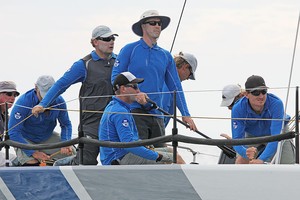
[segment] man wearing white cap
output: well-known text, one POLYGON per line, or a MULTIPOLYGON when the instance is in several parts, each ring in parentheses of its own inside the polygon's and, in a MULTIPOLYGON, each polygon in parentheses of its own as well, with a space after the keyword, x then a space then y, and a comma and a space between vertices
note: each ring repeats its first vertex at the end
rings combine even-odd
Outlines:
MULTIPOLYGON (((90 112, 83 112, 81 121, 82 121, 83 134, 86 137, 98 140, 98 129, 100 120, 102 115, 101 110, 102 112, 111 99, 110 95, 113 95, 111 80, 111 75, 112 67, 117 56, 113 53, 115 37, 119 35, 115 33, 108 27, 103 25, 99 25, 92 31, 91 42, 92 45, 95 49, 91 53, 74 63, 69 70, 67 70, 63 76, 58 80, 48 92, 43 100, 39 104, 32 109, 32 113, 36 115, 41 112, 46 108, 48 108, 55 98, 62 93, 73 84, 80 82, 82 83, 79 96, 83 98, 82 103, 82 109, 90 112), (85 97, 95 96, 95 98, 85 98, 85 97)), ((83 153, 83 165, 98 165, 97 157, 99 153, 99 149, 97 145, 88 144, 84 144, 83 153)), ((79 165, 79 153, 75 157, 69 160, 70 165, 79 165)))
MULTIPOLYGON (((33 116, 29 117, 31 114, 31 108, 38 104, 44 97, 47 92, 55 82, 52 76, 44 75, 39 77, 35 84, 35 88, 28 91, 24 94, 20 96, 12 110, 9 122, 9 135, 11 140, 26 144, 47 144, 70 140, 72 135, 72 126, 68 115, 66 103, 62 97, 58 96, 50 106, 53 106, 53 110, 49 110, 41 114, 37 118, 33 116), (54 130, 57 124, 57 120, 60 123, 61 131, 60 135, 56 132, 54 130)), ((64 147, 60 149, 29 150, 27 149, 15 148, 18 161, 23 166, 32 166, 39 165, 41 161, 46 161, 52 159, 58 159, 69 155, 75 152, 72 147, 64 147), (50 155, 55 153, 56 154, 50 157, 50 155)))
MULTIPOLYGON (((174 59, 179 77, 181 82, 187 80, 195 80, 195 72, 197 68, 197 60, 195 56, 189 53, 187 53, 179 52, 179 54, 174 56, 174 59)), ((173 108, 173 94, 171 90, 170 92, 168 88, 165 84, 163 90, 165 92, 162 97, 162 101, 163 109, 164 110, 169 113, 172 114, 174 113, 173 108)), ((171 117, 164 117, 165 128, 168 124, 171 117)))
MULTIPOLYGON (((5 118, 6 112, 6 102, 9 110, 12 106, 15 101, 15 99, 19 94, 19 93, 16 88, 16 84, 14 82, 10 81, 1 81, 0 84, 0 109, 1 113, 0 118, 0 141, 3 141, 4 136, 4 132, 6 128, 6 116, 5 118)), ((5 166, 6 161, 5 156, 5 150, 2 148, 0 152, 0 167, 5 166)), ((11 166, 11 161, 12 161, 17 157, 13 154, 9 154, 9 158, 10 164, 11 166)))
POLYGON ((230 110, 231 110, 234 104, 241 98, 245 95, 245 92, 242 90, 240 85, 236 84, 230 84, 225 86, 222 91, 222 101, 220 106, 222 107, 226 107, 230 110))
MULTIPOLYGON (((128 71, 138 77, 143 77, 145 81, 140 84, 141 91, 147 93, 151 100, 155 101, 159 107, 162 107, 162 89, 165 82, 170 91, 171 90, 182 91, 181 83, 177 73, 174 61, 170 52, 158 46, 157 41, 162 31, 170 24, 170 17, 160 15, 156 10, 148 10, 142 14, 140 20, 132 25, 132 29, 134 33, 142 38, 138 41, 128 44, 120 51, 112 71, 112 83, 117 76, 117 75, 125 71, 128 71)), ((165 135, 165 131, 163 117, 162 113, 155 109, 151 109, 151 105, 142 105, 135 101, 131 106, 133 113, 141 113, 146 115, 133 115, 136 122, 141 139, 146 139, 153 138, 165 135), (152 114, 150 116, 146 114, 152 114)), ((189 124, 192 130, 197 130, 196 126, 190 116, 185 99, 184 94, 180 92, 177 99, 177 105, 183 117, 183 121, 189 124)))

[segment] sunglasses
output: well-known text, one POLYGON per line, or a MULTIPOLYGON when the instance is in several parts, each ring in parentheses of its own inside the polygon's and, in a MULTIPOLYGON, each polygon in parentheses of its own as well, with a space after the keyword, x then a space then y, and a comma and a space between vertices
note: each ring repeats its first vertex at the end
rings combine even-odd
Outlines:
POLYGON ((152 26, 157 26, 155 25, 161 26, 162 24, 162 22, 160 21, 148 21, 143 23, 144 24, 148 24, 152 26))
POLYGON ((251 94, 255 96, 259 96, 261 94, 265 95, 267 93, 267 89, 263 89, 265 90, 255 90, 250 92, 251 94))
POLYGON ((123 86, 128 87, 130 87, 136 90, 139 89, 138 86, 138 84, 128 84, 123 86))
POLYGON ((95 39, 100 40, 105 42, 109 42, 112 41, 110 40, 115 41, 115 37, 113 36, 109 36, 111 37, 98 37, 95 39))
POLYGON ((18 95, 18 93, 14 92, 4 92, 5 95, 6 93, 6 95, 11 97, 12 96, 17 97, 18 95))

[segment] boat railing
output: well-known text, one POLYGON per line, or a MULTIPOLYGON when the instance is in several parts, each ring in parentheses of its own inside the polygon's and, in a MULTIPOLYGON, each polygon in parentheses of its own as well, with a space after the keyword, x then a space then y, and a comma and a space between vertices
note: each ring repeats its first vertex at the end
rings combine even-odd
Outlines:
MULTIPOLYGON (((157 143, 164 143, 171 142, 172 144, 174 157, 173 158, 173 162, 176 163, 176 157, 178 145, 178 142, 196 144, 218 146, 228 157, 235 158, 235 151, 230 147, 240 145, 259 144, 289 139, 296 138, 296 153, 298 150, 297 158, 299 155, 299 144, 297 147, 297 138, 299 138, 299 128, 298 126, 299 118, 298 113, 293 121, 294 121, 295 131, 291 131, 277 135, 273 136, 268 136, 251 138, 243 139, 213 139, 207 136, 199 131, 196 132, 205 138, 190 137, 178 134, 177 129, 177 122, 189 128, 189 126, 177 118, 176 107, 174 107, 174 114, 165 113, 161 110, 165 115, 170 115, 173 119, 173 124, 172 135, 158 137, 156 138, 141 140, 133 142, 113 142, 97 140, 84 137, 82 129, 80 129, 77 137, 68 141, 56 143, 46 144, 25 144, 10 140, 8 134, 9 130, 5 130, 5 134, 4 141, 0 142, 0 148, 6 147, 6 158, 8 161, 8 155, 9 147, 12 146, 16 148, 31 149, 39 150, 44 149, 50 149, 59 148, 67 146, 74 145, 78 144, 79 154, 81 156, 83 156, 83 145, 88 143, 103 147, 124 148, 135 147, 140 146, 151 145, 157 143)), ((195 158, 196 152, 189 148, 185 148, 192 152, 194 158, 193 162, 196 162, 195 158)), ((82 110, 80 105, 80 116, 84 112, 88 112, 82 110)), ((79 159, 79 163, 82 164, 83 158, 79 159)), ((176 95, 173 95, 174 98, 173 101, 176 102, 176 95)), ((275 120, 273 119, 261 119, 264 120, 275 120)), ((296 106, 297 113, 300 112, 296 106)), ((296 163, 299 163, 299 160, 296 159, 296 163)), ((160 109, 157 105, 155 109, 160 109)), ((299 103, 296 100, 296 105, 299 103)), ((277 120, 283 120, 281 119, 274 119, 277 120)), ((27 119, 31 116, 29 116, 25 119, 27 119)), ((79 99, 82 101, 82 98, 79 99)))

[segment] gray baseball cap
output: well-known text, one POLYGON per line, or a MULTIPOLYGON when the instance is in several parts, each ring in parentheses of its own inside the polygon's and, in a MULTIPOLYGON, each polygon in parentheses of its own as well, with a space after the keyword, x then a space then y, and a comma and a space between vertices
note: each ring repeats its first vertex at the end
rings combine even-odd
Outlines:
POLYGON ((113 35, 117 36, 119 35, 111 31, 112 30, 108 27, 103 25, 99 25, 101 26, 98 26, 93 30, 92 35, 92 39, 96 39, 97 37, 101 37, 103 38, 108 37, 113 35))
POLYGON ((44 75, 39 77, 36 83, 36 85, 38 88, 40 92, 41 97, 44 98, 44 97, 49 89, 52 87, 55 82, 54 78, 52 76, 46 75, 44 75))
POLYGON ((185 53, 181 52, 176 56, 182 57, 185 61, 189 62, 188 63, 191 67, 192 68, 192 72, 189 78, 189 79, 194 80, 195 80, 195 72, 197 68, 197 60, 195 56, 189 53, 185 53))

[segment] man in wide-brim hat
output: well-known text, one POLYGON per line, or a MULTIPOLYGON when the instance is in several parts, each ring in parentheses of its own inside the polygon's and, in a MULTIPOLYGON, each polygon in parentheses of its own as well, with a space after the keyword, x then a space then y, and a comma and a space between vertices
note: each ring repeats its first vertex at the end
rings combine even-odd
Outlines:
MULTIPOLYGON (((166 16, 162 16, 155 10, 150 10, 145 12, 144 12, 141 17, 140 20, 132 25, 132 29, 135 34, 142 37, 143 35, 143 29, 142 31, 143 24, 145 24, 149 23, 149 20, 152 19, 157 19, 151 22, 160 21, 161 25, 160 24, 161 30, 163 30, 168 27, 168 26, 170 22, 170 18, 166 16)), ((153 25, 156 26, 156 25, 157 24, 153 25)))
MULTIPOLYGON (((170 91, 183 91, 182 86, 176 68, 174 60, 169 51, 162 48, 157 45, 157 41, 162 31, 170 24, 170 17, 160 15, 156 10, 148 10, 142 14, 138 22, 137 22, 132 25, 132 29, 134 33, 142 38, 135 42, 128 44, 122 48, 117 58, 113 68, 111 81, 113 83, 118 74, 127 71, 131 72, 135 77, 144 77, 144 82, 140 84, 140 90, 145 93, 147 93, 150 99, 156 102, 159 107, 162 107, 162 95, 164 95, 162 91, 163 85, 166 84, 170 91)), ((131 109, 133 113, 140 113, 133 116, 135 120, 138 130, 140 139, 149 139, 165 135, 165 128, 162 113, 156 109, 151 109, 151 104, 142 105, 140 104, 145 103, 146 99, 145 97, 136 102, 136 101, 131 104, 131 109)), ((188 124, 192 130, 197 130, 196 126, 192 119, 188 110, 186 101, 183 93, 179 92, 177 96, 177 106, 183 116, 182 120, 188 124)), ((164 146, 161 144, 156 144, 155 147, 159 147, 164 146)))

